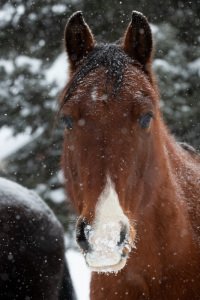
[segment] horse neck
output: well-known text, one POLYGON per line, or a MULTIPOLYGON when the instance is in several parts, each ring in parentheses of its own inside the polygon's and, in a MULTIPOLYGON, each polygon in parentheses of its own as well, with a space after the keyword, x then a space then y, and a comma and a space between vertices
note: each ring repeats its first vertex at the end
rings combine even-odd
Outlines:
POLYGON ((192 182, 195 184, 195 178, 199 172, 200 165, 200 161, 199 156, 195 159, 189 152, 182 148, 182 147, 169 132, 167 128, 161 118, 160 123, 160 131, 156 133, 157 146, 154 150, 154 157, 151 158, 152 164, 154 164, 154 169, 156 168, 157 172, 156 181, 157 179, 156 185, 161 188, 165 187, 169 189, 174 193, 180 195, 180 189, 184 189, 184 184, 192 182))
MULTIPOLYGON (((197 187, 199 184, 200 160, 198 156, 194 154, 192 154, 188 151, 182 148, 182 146, 175 140, 173 136, 168 133, 167 129, 165 129, 164 138, 164 151, 163 156, 165 164, 164 165, 167 170, 167 177, 172 180, 167 181, 170 185, 175 186, 175 190, 177 191, 177 186, 179 186, 185 193, 188 189, 188 185, 192 185, 197 187)), ((178 190, 178 191, 180 195, 180 191, 178 190)), ((197 192, 198 193, 197 189, 195 189, 197 192)))
POLYGON ((194 235, 199 236, 200 232, 200 205, 199 201, 200 185, 200 158, 198 154, 192 153, 184 149, 175 141, 173 137, 168 136, 167 145, 168 153, 167 151, 168 158, 169 164, 170 162, 171 177, 174 183, 175 188, 176 192, 176 201, 180 206, 185 208, 185 214, 191 226, 194 235))
POLYGON ((138 221, 142 223, 142 231, 148 232, 149 237, 153 239, 154 237, 158 235, 158 229, 160 234, 159 243, 165 245, 166 253, 168 246, 168 250, 176 252, 178 247, 182 246, 184 249, 188 247, 192 244, 190 235, 191 229, 190 219, 188 215, 188 206, 185 200, 185 195, 180 180, 179 181, 177 170, 181 170, 184 163, 180 153, 183 155, 183 151, 175 140, 168 132, 164 125, 162 123, 160 135, 158 138, 160 144, 157 151, 157 152, 152 160, 153 168, 156 172, 147 176, 146 183, 144 180, 143 196, 145 205, 145 209, 141 209, 141 214, 138 221), (182 231, 185 235, 184 237, 180 236, 182 231), (150 179, 151 186, 147 183, 150 179), (153 178, 149 178, 150 175, 153 178), (149 230, 146 228, 152 228, 149 230))
POLYGON ((172 195, 177 193, 177 187, 176 182, 177 184, 176 176, 177 168, 181 168, 182 161, 179 158, 178 147, 177 143, 174 139, 169 133, 164 123, 160 119, 160 130, 156 132, 155 140, 155 144, 152 151, 151 155, 149 157, 147 164, 149 170, 147 172, 147 176, 145 176, 144 185, 144 190, 146 193, 149 188, 149 180, 151 185, 155 187, 154 191, 155 191, 154 197, 161 198, 166 199, 164 198, 169 198, 170 193, 172 195), (167 192, 165 196, 165 191, 167 192))

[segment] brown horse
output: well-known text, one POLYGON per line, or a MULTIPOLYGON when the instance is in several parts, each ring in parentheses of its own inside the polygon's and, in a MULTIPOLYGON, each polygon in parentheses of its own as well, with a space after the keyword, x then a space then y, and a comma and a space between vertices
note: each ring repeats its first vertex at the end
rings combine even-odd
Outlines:
POLYGON ((81 12, 77 12, 69 19, 65 32, 65 42, 71 68, 71 79, 62 94, 61 105, 61 113, 65 123, 64 144, 62 163, 66 180, 66 189, 80 217, 77 223, 77 240, 84 254, 88 266, 93 270, 90 293, 91 299, 132 299, 178 300, 200 299, 200 159, 198 154, 180 145, 169 132, 163 121, 159 107, 159 96, 151 68, 152 62, 152 34, 147 20, 141 13, 133 12, 131 21, 123 37, 118 44, 105 44, 97 45, 89 28, 85 22, 81 12))

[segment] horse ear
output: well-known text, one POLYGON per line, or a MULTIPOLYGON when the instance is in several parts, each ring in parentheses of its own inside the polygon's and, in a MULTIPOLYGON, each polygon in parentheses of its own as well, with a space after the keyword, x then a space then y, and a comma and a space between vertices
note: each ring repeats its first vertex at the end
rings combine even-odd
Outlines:
POLYGON ((85 22, 81 11, 77 11, 79 12, 76 12, 70 17, 66 26, 64 36, 65 40, 65 44, 69 59, 72 69, 75 69, 80 61, 94 48, 94 44, 95 44, 93 36, 91 31, 89 27, 85 22))
POLYGON ((132 11, 132 20, 129 25, 125 33, 123 44, 122 46, 127 55, 136 60, 141 64, 144 70, 148 73, 149 71, 151 60, 153 46, 151 29, 149 24, 146 18, 142 13, 136 11, 132 11))

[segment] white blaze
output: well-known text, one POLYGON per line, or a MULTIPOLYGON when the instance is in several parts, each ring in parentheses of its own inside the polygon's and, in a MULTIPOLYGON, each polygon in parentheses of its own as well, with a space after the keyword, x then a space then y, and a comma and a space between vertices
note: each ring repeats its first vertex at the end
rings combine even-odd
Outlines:
POLYGON ((96 100, 101 101, 107 101, 108 99, 108 95, 106 94, 100 95, 102 96, 98 95, 98 91, 96 86, 95 85, 92 89, 91 94, 91 99, 94 101, 98 101, 96 100))
POLYGON ((118 195, 115 189, 114 184, 110 178, 111 177, 107 176, 107 181, 104 189, 99 197, 96 208, 95 217, 95 227, 101 227, 103 223, 112 222, 117 223, 122 222, 126 224, 128 224, 128 219, 124 214, 122 209, 120 205, 118 195))
POLYGON ((109 176, 107 178, 107 182, 104 189, 100 195, 97 204, 95 214, 94 224, 92 226, 92 230, 89 235, 89 242, 92 247, 92 252, 86 254, 86 260, 88 264, 93 270, 102 271, 116 271, 122 268, 125 263, 125 259, 123 262, 121 257, 122 251, 117 243, 120 241, 120 233, 122 229, 122 225, 126 225, 129 230, 129 223, 128 219, 125 215, 120 205, 118 195, 115 189, 114 185, 109 176), (120 264, 120 268, 112 268, 111 266, 117 265, 120 264))

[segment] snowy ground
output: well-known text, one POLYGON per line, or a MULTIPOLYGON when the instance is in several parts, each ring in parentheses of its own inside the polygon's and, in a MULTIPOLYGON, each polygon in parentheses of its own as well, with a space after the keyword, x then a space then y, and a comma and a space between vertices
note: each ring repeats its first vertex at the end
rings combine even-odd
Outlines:
POLYGON ((89 285, 90 281, 91 273, 87 266, 86 266, 84 258, 82 254, 76 251, 72 250, 68 250, 66 253, 67 261, 68 261, 69 269, 73 283, 76 292, 77 298, 77 300, 89 300, 89 285))

